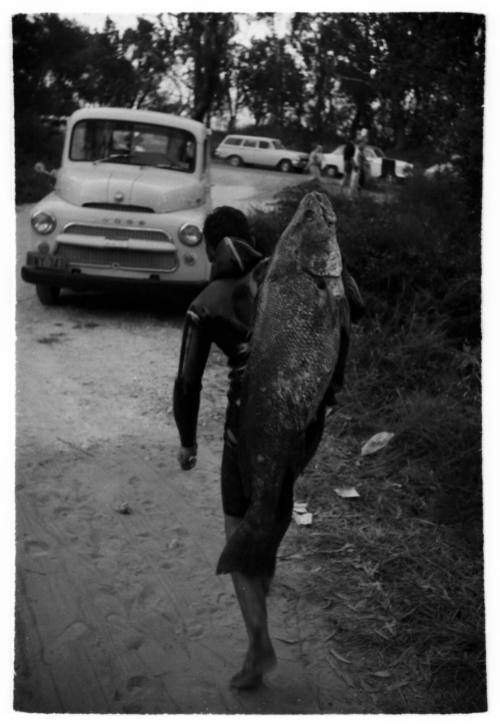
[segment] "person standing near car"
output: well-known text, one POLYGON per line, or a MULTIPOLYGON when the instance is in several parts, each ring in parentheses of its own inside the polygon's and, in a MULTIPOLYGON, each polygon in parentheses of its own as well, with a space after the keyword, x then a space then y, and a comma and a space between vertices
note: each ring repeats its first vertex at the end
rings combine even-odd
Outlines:
POLYGON ((344 170, 344 174, 341 186, 341 191, 347 190, 350 191, 351 187, 351 180, 354 169, 354 158, 356 151, 355 141, 351 137, 345 145, 343 150, 344 170))
POLYGON ((317 144, 311 152, 309 158, 308 164, 308 168, 311 174, 311 180, 320 180, 321 176, 321 171, 323 160, 323 149, 321 144, 317 144))
POLYGON ((368 160, 366 156, 366 148, 367 142, 366 137, 362 137, 359 141, 358 146, 357 164, 359 169, 359 190, 365 187, 369 179, 369 173, 370 173, 368 160))
POLYGON ((368 163, 365 152, 367 140, 365 135, 360 135, 356 143, 353 159, 353 169, 351 174, 350 191, 350 196, 352 197, 358 195, 368 179, 369 171, 367 168, 368 163))

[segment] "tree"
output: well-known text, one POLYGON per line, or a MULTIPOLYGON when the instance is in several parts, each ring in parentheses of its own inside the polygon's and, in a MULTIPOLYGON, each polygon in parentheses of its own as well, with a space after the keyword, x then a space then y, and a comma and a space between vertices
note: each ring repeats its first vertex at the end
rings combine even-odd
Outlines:
POLYGON ((14 95, 16 116, 28 114, 45 115, 51 114, 60 115, 68 114, 76 108, 75 85, 83 70, 83 62, 81 56, 89 41, 89 34, 73 22, 60 18, 55 14, 30 15, 14 15, 12 24, 13 38, 14 95))
POLYGON ((51 13, 32 16, 16 15, 13 19, 14 90, 16 114, 47 115, 68 115, 83 102, 107 105, 132 106, 139 86, 139 77, 125 51, 120 35, 112 21, 107 19, 102 32, 90 33, 73 22, 51 13))
POLYGON ((234 14, 230 13, 180 13, 175 16, 177 21, 177 31, 173 38, 173 46, 185 68, 186 82, 190 85, 193 95, 193 109, 191 115, 194 119, 201 121, 207 118, 211 110, 218 107, 227 96, 231 58, 229 43, 235 32, 234 14))
MULTIPOLYGON (((332 122, 340 105, 346 106, 353 103, 358 111, 358 116, 362 117, 366 110, 364 105, 366 93, 365 79, 360 77, 359 71, 348 68, 349 72, 346 76, 346 86, 351 81, 351 86, 346 89, 341 89, 339 70, 342 60, 346 61, 351 55, 349 51, 350 39, 357 27, 351 23, 352 27, 342 27, 341 19, 348 16, 330 13, 295 13, 292 19, 291 30, 291 42, 302 63, 306 77, 306 94, 305 105, 309 113, 309 126, 316 134, 321 134, 328 121, 332 122)), ((358 47, 357 41, 352 47, 358 47)))
POLYGON ((284 39, 274 36, 268 39, 255 40, 250 47, 242 51, 238 66, 237 78, 241 91, 241 100, 254 116, 257 126, 267 118, 283 125, 286 119, 301 118, 303 99, 303 80, 292 56, 288 51, 284 39))
POLYGON ((171 70, 173 63, 173 44, 171 30, 164 24, 161 14, 155 23, 139 16, 137 28, 125 30, 122 41, 125 57, 129 59, 137 79, 135 100, 133 105, 138 108, 144 106, 149 107, 161 105, 160 87, 167 73, 171 70))
POLYGON ((80 55, 80 62, 85 69, 75 84, 75 89, 79 97, 87 102, 108 106, 132 107, 140 86, 140 79, 132 64, 131 59, 127 57, 122 38, 114 23, 108 18, 105 23, 103 31, 94 33, 89 39, 89 43, 80 55))

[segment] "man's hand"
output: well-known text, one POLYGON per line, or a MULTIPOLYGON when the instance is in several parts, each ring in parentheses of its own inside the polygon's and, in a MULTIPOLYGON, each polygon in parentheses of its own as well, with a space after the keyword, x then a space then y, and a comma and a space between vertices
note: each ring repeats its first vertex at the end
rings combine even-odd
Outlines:
POLYGON ((193 445, 192 447, 180 447, 178 453, 177 458, 180 465, 183 470, 190 470, 196 465, 197 445, 193 445))

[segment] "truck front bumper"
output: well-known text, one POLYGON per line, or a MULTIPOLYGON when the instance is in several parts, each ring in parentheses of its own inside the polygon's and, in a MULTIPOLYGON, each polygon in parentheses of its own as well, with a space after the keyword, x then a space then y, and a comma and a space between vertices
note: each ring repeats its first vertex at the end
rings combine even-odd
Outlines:
POLYGON ((169 290, 196 291, 206 286, 207 281, 189 281, 171 279, 165 280, 154 274, 142 277, 133 277, 106 275, 91 275, 79 272, 75 273, 57 269, 33 267, 26 265, 21 268, 21 277, 25 282, 52 287, 65 288, 75 291, 124 291, 128 289, 160 292, 169 290))

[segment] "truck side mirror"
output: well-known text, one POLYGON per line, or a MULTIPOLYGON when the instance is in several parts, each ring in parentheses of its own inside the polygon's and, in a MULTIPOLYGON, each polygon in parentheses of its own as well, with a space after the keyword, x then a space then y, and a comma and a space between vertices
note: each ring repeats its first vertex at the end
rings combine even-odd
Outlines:
POLYGON ((57 171, 55 170, 51 170, 49 171, 46 167, 43 162, 37 162, 34 166, 34 170, 36 173, 43 174, 50 177, 50 178, 55 179, 57 175, 57 171))

